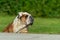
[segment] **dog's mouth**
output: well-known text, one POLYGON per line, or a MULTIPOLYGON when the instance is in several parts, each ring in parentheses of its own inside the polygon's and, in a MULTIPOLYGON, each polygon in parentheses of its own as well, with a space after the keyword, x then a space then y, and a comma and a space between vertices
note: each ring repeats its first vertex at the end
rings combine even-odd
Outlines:
POLYGON ((28 24, 31 25, 33 25, 33 23, 28 24))

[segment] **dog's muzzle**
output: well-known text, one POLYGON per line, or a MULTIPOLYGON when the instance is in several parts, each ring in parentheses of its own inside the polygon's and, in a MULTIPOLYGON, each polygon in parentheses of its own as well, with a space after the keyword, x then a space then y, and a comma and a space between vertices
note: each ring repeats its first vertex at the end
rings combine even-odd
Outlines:
POLYGON ((32 16, 28 17, 30 18, 30 25, 32 25, 34 20, 32 16))
POLYGON ((32 16, 29 16, 27 19, 27 25, 32 25, 34 20, 32 16))

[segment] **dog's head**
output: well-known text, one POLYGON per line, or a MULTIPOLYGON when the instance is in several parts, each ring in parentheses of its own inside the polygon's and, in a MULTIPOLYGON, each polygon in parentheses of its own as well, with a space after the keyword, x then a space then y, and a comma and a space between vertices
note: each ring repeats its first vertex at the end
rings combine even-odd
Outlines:
POLYGON ((18 16, 18 20, 19 18, 22 22, 23 23, 27 25, 32 25, 34 20, 32 16, 30 16, 32 15, 26 12, 19 12, 18 16))

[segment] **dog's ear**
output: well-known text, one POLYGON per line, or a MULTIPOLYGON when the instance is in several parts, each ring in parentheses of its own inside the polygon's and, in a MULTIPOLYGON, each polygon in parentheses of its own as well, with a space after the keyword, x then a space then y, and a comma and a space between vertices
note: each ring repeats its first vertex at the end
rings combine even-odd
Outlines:
POLYGON ((19 14, 17 18, 20 18, 20 16, 19 14))
POLYGON ((18 15, 17 19, 18 18, 21 18, 23 12, 19 12, 18 15))

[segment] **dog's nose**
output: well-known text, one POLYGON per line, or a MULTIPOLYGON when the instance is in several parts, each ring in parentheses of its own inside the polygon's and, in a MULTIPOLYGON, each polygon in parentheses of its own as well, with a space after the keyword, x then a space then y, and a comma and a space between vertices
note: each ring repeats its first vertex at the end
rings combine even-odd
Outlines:
POLYGON ((32 25, 34 20, 32 16, 30 16, 30 25, 32 25))

